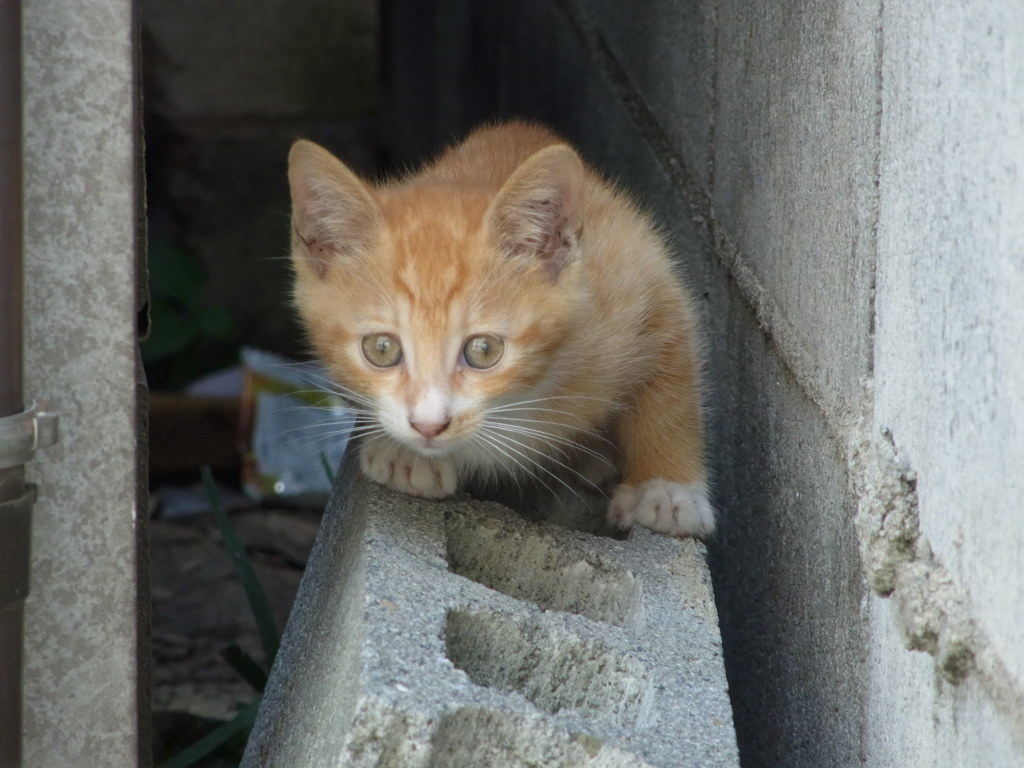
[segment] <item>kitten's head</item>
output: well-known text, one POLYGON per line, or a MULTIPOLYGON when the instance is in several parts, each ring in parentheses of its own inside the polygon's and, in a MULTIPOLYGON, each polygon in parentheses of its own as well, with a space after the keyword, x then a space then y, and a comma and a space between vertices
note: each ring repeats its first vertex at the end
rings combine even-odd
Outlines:
POLYGON ((368 186, 325 149, 302 140, 294 145, 289 158, 296 304, 316 352, 351 400, 392 438, 424 454, 494 453, 483 425, 492 413, 515 417, 514 409, 550 394, 561 372, 576 357, 570 343, 577 313, 588 299, 578 265, 582 224, 583 165, 567 145, 548 146, 525 160, 497 191, 428 175, 391 186, 368 186))

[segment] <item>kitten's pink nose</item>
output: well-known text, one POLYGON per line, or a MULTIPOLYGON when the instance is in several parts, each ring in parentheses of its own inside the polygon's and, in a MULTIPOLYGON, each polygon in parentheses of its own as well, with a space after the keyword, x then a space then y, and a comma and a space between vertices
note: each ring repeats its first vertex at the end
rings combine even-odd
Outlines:
POLYGON ((416 431, 429 440, 436 437, 446 430, 450 423, 450 419, 443 422, 419 422, 410 420, 410 424, 416 431))

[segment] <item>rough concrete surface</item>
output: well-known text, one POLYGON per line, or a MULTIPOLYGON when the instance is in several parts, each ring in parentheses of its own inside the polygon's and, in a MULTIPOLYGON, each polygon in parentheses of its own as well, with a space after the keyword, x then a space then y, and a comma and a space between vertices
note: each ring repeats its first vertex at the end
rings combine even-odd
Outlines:
POLYGON ((671 117, 660 122, 670 145, 680 154, 703 186, 710 184, 712 168, 712 124, 708 117, 711 112, 714 76, 715 4, 709 2, 661 3, 656 13, 637 12, 637 6, 615 0, 594 0, 573 3, 576 22, 591 38, 595 52, 613 62, 636 91, 634 98, 657 114, 671 117), (688 73, 681 77, 665 77, 666 72, 688 73))
POLYGON ((243 764, 247 766, 530 766, 738 766, 712 591, 701 543, 671 539, 638 529, 626 542, 528 521, 496 503, 475 501, 430 502, 394 493, 361 478, 351 464, 338 483, 302 585, 243 764))
POLYGON ((877 426, 888 429, 901 457, 917 473, 922 527, 936 553, 969 591, 973 607, 1017 680, 1024 684, 1024 532, 1020 523, 1024 484, 1024 348, 1022 344, 1024 279, 1024 205, 1021 194, 1024 151, 1024 59, 1019 46, 1024 30, 1024 8, 989 1, 969 11, 960 4, 915 2, 886 8, 886 39, 904 43, 884 48, 880 245, 885 257, 878 266, 876 393, 877 426))
POLYGON ((717 413, 718 444, 717 491, 722 512, 712 557, 723 637, 733 643, 725 649, 741 752, 751 765, 846 766, 857 752, 862 728, 856 703, 861 695, 861 660, 863 652, 862 587, 855 531, 841 523, 854 515, 843 466, 844 448, 829 432, 828 423, 774 352, 770 339, 761 334, 752 312, 736 302, 730 302, 726 328, 730 345, 726 367, 738 366, 743 376, 730 376, 716 366, 716 398, 730 406, 717 413), (790 432, 799 426, 799 438, 790 432))
POLYGON ((29 478, 40 487, 33 516, 31 590, 26 605, 24 691, 24 767, 43 768, 89 763, 119 768, 146 762, 138 743, 148 724, 144 676, 139 677, 139 604, 136 592, 137 514, 135 290, 139 190, 135 173, 138 132, 135 116, 134 48, 132 2, 92 0, 69 4, 54 0, 30 0, 23 4, 25 149, 25 393, 60 414, 60 443, 37 456, 28 466, 29 478))
POLYGON ((780 342, 807 348, 807 360, 800 360, 799 376, 815 381, 811 393, 834 417, 856 403, 870 360, 871 287, 874 252, 872 232, 877 216, 873 182, 876 174, 876 93, 873 87, 878 39, 878 8, 871 3, 847 3, 837 0, 812 5, 796 0, 752 6, 742 0, 725 0, 717 9, 716 91, 714 112, 714 182, 709 191, 717 220, 753 270, 765 301, 778 308, 772 332, 780 342))
POLYGON ((902 471, 911 473, 919 534, 914 558, 904 558, 890 601, 872 600, 870 610, 871 683, 868 687, 865 753, 873 765, 901 764, 983 766, 1024 764, 1024 528, 1020 525, 1024 483, 1024 346, 1019 342, 1024 331, 1022 248, 1024 241, 1024 198, 1020 195, 1024 152, 1024 62, 1019 44, 1024 32, 1024 7, 989 1, 973 5, 949 1, 884 4, 880 73, 879 212, 873 410, 868 440, 888 443, 902 471), (909 655, 898 643, 928 652, 909 655))

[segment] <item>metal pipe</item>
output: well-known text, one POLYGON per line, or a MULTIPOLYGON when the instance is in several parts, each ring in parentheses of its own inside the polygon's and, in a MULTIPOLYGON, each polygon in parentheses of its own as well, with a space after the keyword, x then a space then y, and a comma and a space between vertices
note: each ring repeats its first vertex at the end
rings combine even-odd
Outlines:
MULTIPOLYGON (((21 13, 20 0, 0 0, 0 419, 23 413, 25 409, 23 390, 23 248, 22 166, 21 13)), ((24 602, 28 589, 32 493, 25 486, 23 464, 0 469, 0 661, 0 767, 16 768, 21 765, 21 737, 22 705, 21 686, 24 602)))
POLYGON ((21 141, 22 128, 21 81, 21 18, 19 0, 0 0, 0 86, 0 322, 0 417, 22 412, 24 406, 22 388, 22 160, 21 141))

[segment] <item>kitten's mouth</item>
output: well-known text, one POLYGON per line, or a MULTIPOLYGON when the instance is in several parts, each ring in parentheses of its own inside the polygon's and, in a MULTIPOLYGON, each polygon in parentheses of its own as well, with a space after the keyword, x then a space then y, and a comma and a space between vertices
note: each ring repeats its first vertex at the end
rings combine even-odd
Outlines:
POLYGON ((435 457, 445 455, 451 453, 454 449, 454 444, 450 441, 442 442, 435 438, 419 438, 413 442, 412 447, 418 452, 425 456, 435 457))

